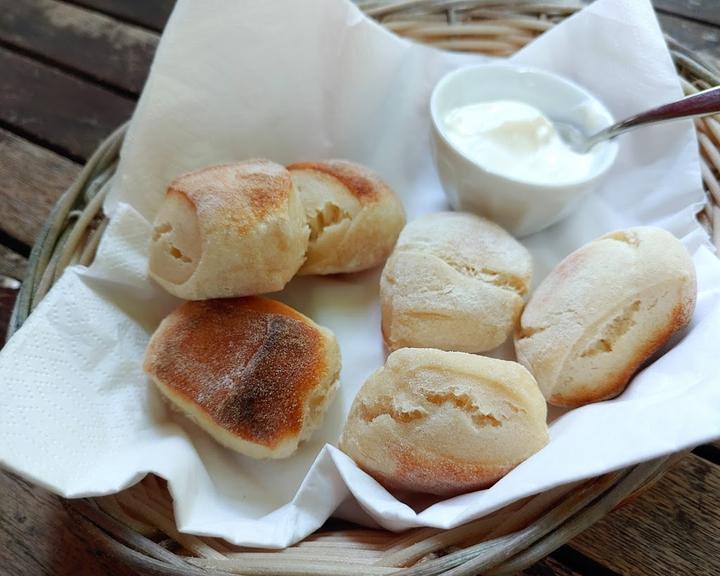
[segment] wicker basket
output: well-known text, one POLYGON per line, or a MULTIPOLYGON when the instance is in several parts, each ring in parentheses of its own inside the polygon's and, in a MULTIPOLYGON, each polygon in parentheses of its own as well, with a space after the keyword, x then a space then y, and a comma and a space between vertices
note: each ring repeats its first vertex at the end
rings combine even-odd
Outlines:
MULTIPOLYGON (((397 573, 407 576, 435 575, 510 574, 527 567, 559 547, 635 493, 656 480, 676 456, 642 464, 572 486, 568 486, 525 499, 487 517, 452 530, 417 529, 398 534, 354 527, 331 520, 322 530, 284 551, 266 551, 235 547, 221 540, 183 535, 176 530, 170 497, 163 482, 152 476, 116 496, 65 502, 71 515, 102 547, 142 573, 176 575, 267 574, 333 574, 366 575, 397 573)), ((443 48, 507 56, 582 6, 565 2, 529 0, 399 0, 392 2, 359 2, 362 9, 398 34, 443 48)), ((29 271, 18 297, 9 333, 16 331, 68 265, 90 263, 107 224, 101 210, 108 182, 115 169, 125 130, 124 125, 108 138, 93 155, 74 184, 59 200, 31 252, 29 271)), ((718 246, 720 237, 720 151, 720 123, 713 117, 697 120, 703 175, 709 201, 699 218, 718 246)), ((687 94, 719 84, 718 72, 668 37, 669 45, 687 94)))

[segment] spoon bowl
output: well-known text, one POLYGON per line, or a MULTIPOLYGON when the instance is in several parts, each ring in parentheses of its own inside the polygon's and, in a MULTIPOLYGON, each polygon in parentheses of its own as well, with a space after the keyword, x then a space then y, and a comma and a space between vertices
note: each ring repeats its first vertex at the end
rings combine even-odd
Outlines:
POLYGON ((627 118, 588 136, 583 131, 568 123, 559 121, 553 121, 560 136, 573 151, 580 153, 585 153, 601 142, 612 139, 626 132, 645 125, 660 123, 674 120, 698 117, 720 113, 720 86, 718 86, 654 108, 627 118))
POLYGON ((558 120, 552 120, 554 126, 558 134, 565 144, 569 146, 574 152, 581 153, 587 153, 589 149, 588 145, 589 139, 583 130, 576 125, 558 120))

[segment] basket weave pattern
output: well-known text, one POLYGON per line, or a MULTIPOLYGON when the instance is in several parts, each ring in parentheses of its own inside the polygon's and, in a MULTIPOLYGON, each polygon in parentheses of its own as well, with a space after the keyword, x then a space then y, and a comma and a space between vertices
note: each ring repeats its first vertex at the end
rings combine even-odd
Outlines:
MULTIPOLYGON (((491 515, 452 530, 418 529, 396 534, 380 530, 359 529, 332 523, 300 543, 283 551, 267 551, 236 547, 218 539, 178 534, 173 517, 171 500, 163 482, 152 476, 116 496, 66 502, 70 514, 104 547, 142 573, 205 576, 236 574, 358 575, 401 574, 405 576, 512 574, 538 561, 589 526, 633 494, 657 480, 675 457, 655 460, 582 483, 556 489, 516 503, 491 515)), ((445 49, 477 52, 497 56, 507 56, 582 7, 576 3, 528 0, 399 0, 391 2, 359 1, 360 8, 397 34, 445 49)), ((108 222, 102 213, 102 203, 117 165, 119 151, 126 129, 123 125, 102 144, 54 208, 33 249, 28 274, 19 295, 9 332, 17 330, 69 264, 90 264, 108 222)), ((708 117, 696 121, 707 203, 698 217, 720 249, 720 118, 708 117)), ((687 95, 720 84, 718 72, 668 37, 668 43, 687 95)))

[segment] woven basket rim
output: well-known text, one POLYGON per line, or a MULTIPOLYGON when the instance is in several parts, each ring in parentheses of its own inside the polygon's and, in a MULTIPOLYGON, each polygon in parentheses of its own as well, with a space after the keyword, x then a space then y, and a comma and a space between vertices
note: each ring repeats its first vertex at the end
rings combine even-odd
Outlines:
MULTIPOLYGON (((642 488, 655 481, 675 458, 667 456, 594 479, 581 485, 562 502, 557 503, 526 526, 492 540, 466 544, 458 550, 409 568, 393 567, 393 573, 409 576, 442 574, 451 569, 453 574, 473 574, 492 569, 493 574, 509 573, 525 568, 563 544, 642 488)), ((535 0, 508 0, 502 8, 498 2, 484 0, 403 0, 380 2, 360 0, 357 5, 391 29, 414 40, 428 42, 437 46, 489 53, 513 51, 566 16, 583 7, 578 3, 535 0), (508 26, 517 33, 508 35, 508 26)), ((31 252, 26 279, 19 293, 8 330, 8 337, 18 329, 68 265, 75 263, 89 264, 108 223, 102 213, 102 203, 117 165, 120 148, 127 128, 126 124, 120 127, 99 146, 72 185, 55 205, 31 252)), ((216 555, 224 556, 203 541, 178 535, 171 527, 160 528, 170 539, 195 553, 200 561, 195 562, 173 552, 141 533, 148 525, 127 511, 133 507, 101 499, 84 499, 79 501, 67 500, 65 504, 73 518, 99 545, 143 573, 206 576, 232 574, 216 555)), ((709 201, 699 219, 711 233, 717 246, 720 229, 720 186, 717 175, 720 171, 720 122, 712 118, 698 122, 703 175, 709 201)), ((720 76, 714 67, 674 40, 667 40, 687 93, 720 84, 720 76)), ((431 555, 447 551, 447 547, 456 544, 452 530, 436 536, 408 540, 402 552, 425 545, 431 555)), ((253 573, 280 574, 269 557, 264 570, 253 573)), ((367 574, 359 564, 355 572, 345 570, 347 574, 367 574)))

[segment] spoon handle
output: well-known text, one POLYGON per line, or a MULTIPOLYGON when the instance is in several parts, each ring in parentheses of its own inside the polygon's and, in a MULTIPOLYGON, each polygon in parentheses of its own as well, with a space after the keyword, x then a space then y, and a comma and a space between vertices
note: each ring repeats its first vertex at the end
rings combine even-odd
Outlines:
POLYGON ((591 136, 588 141, 588 148, 604 140, 613 138, 623 132, 646 124, 713 114, 720 112, 720 85, 681 99, 632 116, 613 125, 591 136))

